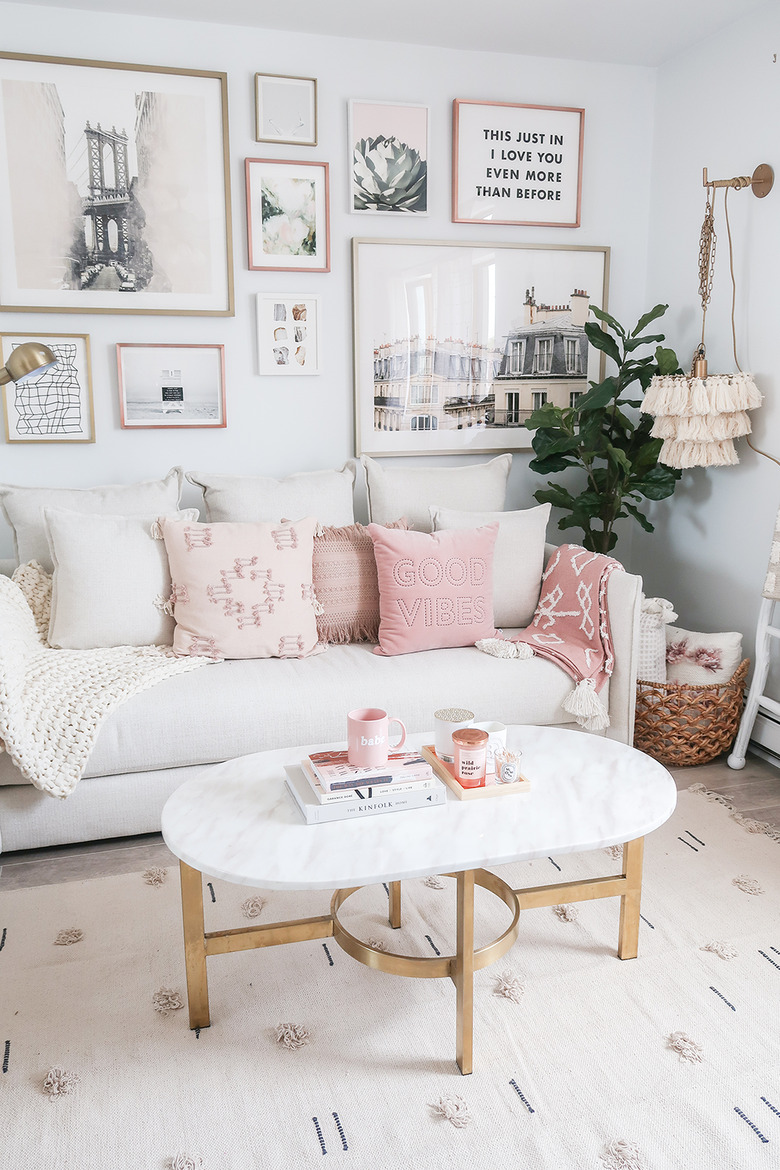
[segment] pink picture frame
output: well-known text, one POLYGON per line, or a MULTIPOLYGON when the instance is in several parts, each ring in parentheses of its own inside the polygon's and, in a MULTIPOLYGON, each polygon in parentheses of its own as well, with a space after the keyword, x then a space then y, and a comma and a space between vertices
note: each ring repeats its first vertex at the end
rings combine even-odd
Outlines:
POLYGON ((224 344, 118 343, 116 347, 120 409, 120 425, 124 429, 226 428, 225 361, 224 344))
POLYGON ((580 225, 585 110, 580 108, 454 99, 453 106, 452 195, 452 222, 576 228, 580 225))
POLYGON ((247 158, 245 162, 247 221, 248 267, 254 271, 330 272, 329 163, 261 158, 247 158))

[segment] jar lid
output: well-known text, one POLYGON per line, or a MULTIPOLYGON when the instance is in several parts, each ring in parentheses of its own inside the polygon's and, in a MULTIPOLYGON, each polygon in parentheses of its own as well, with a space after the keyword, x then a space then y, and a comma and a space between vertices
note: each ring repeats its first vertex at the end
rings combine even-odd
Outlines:
POLYGON ((486 746, 490 737, 487 732, 483 730, 475 728, 464 728, 456 731, 452 734, 453 743, 457 744, 463 747, 474 748, 486 746))

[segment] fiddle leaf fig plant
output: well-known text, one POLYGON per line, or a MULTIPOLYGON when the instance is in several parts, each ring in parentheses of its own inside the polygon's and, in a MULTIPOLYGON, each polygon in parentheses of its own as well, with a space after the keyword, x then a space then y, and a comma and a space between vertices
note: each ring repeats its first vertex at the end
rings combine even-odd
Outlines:
POLYGON ((558 521, 559 529, 581 528, 584 548, 601 553, 612 551, 617 541, 615 521, 631 516, 648 533, 655 529, 640 507, 644 500, 661 500, 671 495, 682 472, 657 463, 663 440, 651 437, 652 417, 637 412, 653 375, 681 373, 675 351, 661 347, 665 335, 643 333, 669 306, 659 304, 643 315, 630 333, 614 317, 592 305, 590 311, 605 327, 590 321, 584 327, 590 344, 607 355, 617 369, 599 382, 589 382, 589 390, 567 409, 548 402, 534 411, 524 425, 533 432, 531 469, 545 476, 576 467, 585 473, 586 481, 580 491, 548 480, 548 487, 535 491, 534 498, 541 503, 548 502, 565 513, 558 521), (654 354, 638 356, 637 350, 657 342, 654 354))

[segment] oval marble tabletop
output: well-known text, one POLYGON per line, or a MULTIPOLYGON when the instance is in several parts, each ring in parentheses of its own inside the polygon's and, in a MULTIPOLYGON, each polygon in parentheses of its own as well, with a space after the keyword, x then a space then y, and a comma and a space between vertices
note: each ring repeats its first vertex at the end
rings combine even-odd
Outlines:
MULTIPOLYGON (((305 824, 285 784, 284 765, 298 764, 310 751, 333 745, 311 745, 244 756, 216 766, 183 784, 169 798, 162 813, 162 833, 167 845, 178 858, 203 873, 240 884, 271 889, 333 889, 477 868, 565 852, 585 851, 642 837, 668 820, 676 805, 675 781, 661 764, 633 748, 608 739, 560 728, 517 726, 508 730, 508 746, 522 752, 521 771, 531 782, 531 791, 481 800, 460 801, 449 792, 443 805, 312 825, 305 824)), ((431 733, 409 736, 407 745, 415 749, 433 741, 431 733)))

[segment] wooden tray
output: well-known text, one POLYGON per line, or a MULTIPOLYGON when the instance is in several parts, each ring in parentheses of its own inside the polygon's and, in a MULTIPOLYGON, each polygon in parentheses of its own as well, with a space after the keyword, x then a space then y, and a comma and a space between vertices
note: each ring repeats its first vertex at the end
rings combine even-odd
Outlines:
POLYGON ((469 800, 500 796, 512 793, 528 792, 531 787, 530 781, 524 777, 512 783, 501 783, 497 781, 494 773, 489 773, 486 777, 486 782, 484 787, 467 788, 461 785, 455 775, 454 766, 442 760, 437 756, 433 745, 426 745, 421 748, 421 754, 431 765, 434 771, 456 796, 459 800, 469 800))

